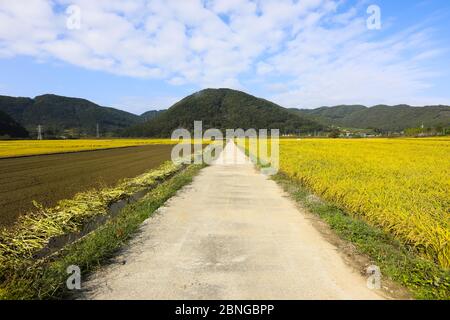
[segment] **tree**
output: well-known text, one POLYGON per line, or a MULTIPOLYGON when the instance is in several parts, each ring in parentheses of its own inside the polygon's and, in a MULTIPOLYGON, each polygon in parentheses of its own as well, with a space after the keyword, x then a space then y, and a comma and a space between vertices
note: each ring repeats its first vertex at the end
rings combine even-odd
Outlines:
POLYGON ((333 130, 329 133, 328 137, 333 138, 339 138, 340 134, 340 133, 339 129, 331 129, 333 130))

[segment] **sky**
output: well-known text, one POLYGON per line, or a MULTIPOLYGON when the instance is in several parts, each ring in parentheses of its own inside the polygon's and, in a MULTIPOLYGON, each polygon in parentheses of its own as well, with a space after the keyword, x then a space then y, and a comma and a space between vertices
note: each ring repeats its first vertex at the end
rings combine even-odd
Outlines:
POLYGON ((183 97, 205 88, 233 88, 273 101, 285 107, 312 108, 342 104, 362 104, 370 106, 378 104, 409 104, 418 106, 450 103, 450 0, 440 0, 228 0, 0 0, 0 95, 32 97, 48 93, 84 98, 104 106, 111 106, 137 114, 150 110, 167 108, 183 97))

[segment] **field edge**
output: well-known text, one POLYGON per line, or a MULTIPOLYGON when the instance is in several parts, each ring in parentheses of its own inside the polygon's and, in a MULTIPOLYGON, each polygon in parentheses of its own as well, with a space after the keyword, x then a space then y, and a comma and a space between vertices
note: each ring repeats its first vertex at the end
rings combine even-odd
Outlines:
MULTIPOLYGON (((340 241, 348 244, 356 250, 356 254, 361 256, 365 260, 380 267, 382 275, 388 278, 389 285, 394 285, 396 293, 387 291, 386 293, 402 299, 414 298, 424 300, 429 299, 450 300, 450 272, 421 257, 410 248, 400 242, 379 228, 370 225, 364 221, 350 215, 332 203, 327 202, 313 194, 298 181, 292 179, 281 171, 272 178, 289 196, 299 206, 316 217, 331 230, 340 241)), ((327 232, 318 228, 316 223, 315 227, 325 236, 327 232)), ((352 262, 356 262, 356 257, 349 257, 352 262)), ((361 260, 357 264, 361 265, 361 260)))

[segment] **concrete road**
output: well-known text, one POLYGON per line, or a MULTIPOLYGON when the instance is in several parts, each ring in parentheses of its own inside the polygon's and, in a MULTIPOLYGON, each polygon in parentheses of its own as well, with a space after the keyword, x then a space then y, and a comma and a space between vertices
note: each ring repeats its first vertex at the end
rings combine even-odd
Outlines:
POLYGON ((152 217, 143 224, 138 235, 114 262, 93 275, 83 286, 86 290, 83 296, 88 299, 383 299, 378 293, 367 288, 366 279, 345 262, 335 247, 325 240, 306 217, 284 193, 277 184, 263 175, 251 164, 245 161, 245 156, 233 143, 229 143, 216 164, 203 169, 190 185, 183 189, 152 217))

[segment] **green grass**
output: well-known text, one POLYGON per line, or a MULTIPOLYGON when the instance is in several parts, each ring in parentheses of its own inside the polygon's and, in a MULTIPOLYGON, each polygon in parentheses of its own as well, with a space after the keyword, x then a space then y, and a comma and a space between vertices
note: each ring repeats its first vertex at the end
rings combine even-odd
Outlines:
POLYGON ((280 173, 272 178, 287 191, 293 199, 313 213, 317 215, 331 227, 339 237, 353 243, 359 252, 369 257, 380 268, 383 275, 404 286, 418 299, 450 299, 450 271, 442 269, 433 263, 420 257, 410 248, 397 241, 383 231, 349 215, 331 203, 310 200, 311 193, 298 182, 291 179, 284 174, 280 173))
POLYGON ((0 289, 0 299, 55 299, 67 297, 70 293, 66 288, 66 280, 69 276, 66 272, 67 266, 76 265, 80 267, 83 277, 106 261, 133 236, 143 221, 146 219, 186 184, 190 183, 202 166, 198 165, 192 165, 156 187, 140 201, 124 208, 117 216, 95 231, 89 234, 77 242, 67 246, 59 255, 50 259, 41 260, 22 267, 9 277, 0 289))

